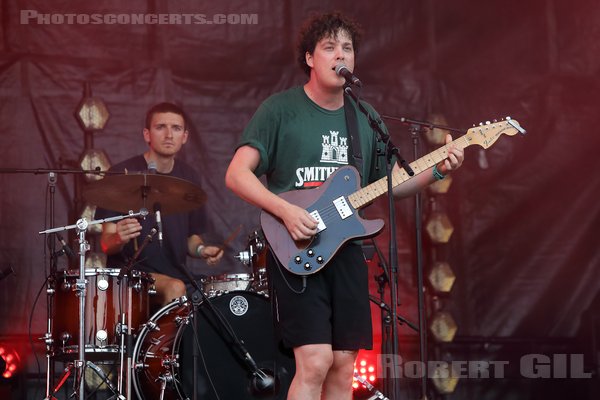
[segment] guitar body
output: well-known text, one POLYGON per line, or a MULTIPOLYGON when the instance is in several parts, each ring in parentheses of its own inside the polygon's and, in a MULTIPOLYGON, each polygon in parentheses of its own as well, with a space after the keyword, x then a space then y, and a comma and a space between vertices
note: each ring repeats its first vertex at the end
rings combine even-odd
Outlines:
POLYGON ((289 191, 279 195, 289 202, 305 209, 309 212, 317 211, 325 226, 312 240, 294 241, 280 219, 265 211, 261 213, 261 227, 273 253, 280 263, 291 272, 298 275, 310 275, 325 267, 342 245, 351 240, 371 237, 380 232, 384 225, 383 220, 364 220, 358 214, 358 210, 354 209, 347 200, 347 196, 360 189, 360 177, 357 170, 351 166, 345 166, 337 170, 319 187, 313 189, 289 191))

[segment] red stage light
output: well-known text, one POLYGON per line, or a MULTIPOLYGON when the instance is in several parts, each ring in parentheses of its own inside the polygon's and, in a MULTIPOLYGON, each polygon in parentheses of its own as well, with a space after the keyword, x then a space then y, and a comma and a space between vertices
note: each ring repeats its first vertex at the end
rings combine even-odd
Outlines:
POLYGON ((20 358, 18 353, 13 349, 4 345, 0 345, 0 370, 2 378, 7 379, 11 378, 17 372, 20 365, 20 358))
MULTIPOLYGON (((377 380, 376 375, 376 363, 369 359, 370 354, 365 354, 366 358, 362 358, 359 352, 359 357, 355 363, 354 372, 358 374, 360 378, 372 384, 377 380)), ((355 378, 354 377, 352 386, 353 390, 357 391, 365 389, 364 385, 355 378)))

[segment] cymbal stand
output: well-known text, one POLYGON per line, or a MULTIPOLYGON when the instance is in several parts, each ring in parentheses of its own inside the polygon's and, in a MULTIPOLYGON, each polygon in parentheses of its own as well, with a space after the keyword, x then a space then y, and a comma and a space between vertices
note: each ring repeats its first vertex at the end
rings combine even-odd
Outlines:
MULTIPOLYGON (((120 362, 119 375, 117 383, 117 393, 123 393, 124 368, 125 362, 125 351, 131 352, 131 346, 126 346, 125 339, 131 336, 130 328, 126 322, 126 313, 121 313, 120 317, 121 321, 118 327, 118 333, 120 336, 120 362)), ((130 372, 130 367, 131 361, 130 357, 127 357, 127 361, 128 361, 126 370, 130 372)), ((127 373, 127 381, 129 381, 129 373, 127 373)), ((129 393, 129 390, 126 392, 129 393)))
MULTIPOLYGON (((55 241, 53 240, 49 243, 50 249, 49 249, 51 258, 50 265, 50 272, 47 281, 47 331, 42 338, 46 346, 46 395, 45 399, 51 399, 53 392, 51 386, 51 381, 54 374, 54 365, 51 360, 54 349, 54 341, 52 336, 53 324, 53 297, 55 293, 55 289, 56 261, 57 256, 55 250, 55 241)), ((48 189, 50 194, 49 198, 50 204, 50 225, 54 226, 54 199, 57 180, 57 174, 54 172, 48 172, 48 189)))
MULTIPOLYGON (((118 381, 118 388, 120 393, 122 389, 124 379, 124 375, 126 372, 126 393, 131 393, 131 379, 132 355, 131 320, 127 323, 125 313, 121 313, 121 321, 118 327, 118 333, 121 337, 120 342, 120 363, 118 381), (127 350, 127 359, 125 360, 126 352, 127 350), (125 366, 125 361, 127 365, 125 366)), ((130 273, 131 269, 145 247, 151 242, 154 235, 157 231, 157 228, 152 228, 150 232, 146 237, 143 242, 134 255, 129 261, 126 266, 122 267, 118 275, 117 282, 120 285, 122 279, 125 275, 130 273)), ((128 286, 126 290, 131 290, 128 286)))
POLYGON ((78 394, 77 398, 80 400, 85 400, 84 372, 87 365, 85 359, 85 302, 86 292, 85 265, 85 255, 90 247, 85 238, 85 234, 88 227, 92 225, 121 220, 127 218, 140 216, 145 217, 148 213, 146 209, 141 209, 139 213, 133 213, 131 210, 128 215, 122 215, 104 219, 96 220, 89 222, 84 218, 79 219, 75 225, 53 228, 38 232, 41 234, 45 234, 58 232, 76 228, 79 242, 79 277, 76 282, 76 294, 79 298, 79 346, 78 359, 74 361, 74 365, 76 372, 74 386, 75 390, 78 394))

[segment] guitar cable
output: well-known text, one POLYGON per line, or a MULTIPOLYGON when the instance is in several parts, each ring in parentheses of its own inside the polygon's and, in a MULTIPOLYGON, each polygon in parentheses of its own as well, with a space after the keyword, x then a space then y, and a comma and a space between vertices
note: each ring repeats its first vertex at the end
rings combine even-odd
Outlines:
POLYGON ((283 273, 282 266, 277 260, 276 262, 277 268, 283 280, 287 286, 290 290, 291 291, 296 294, 302 294, 306 291, 307 283, 307 278, 304 274, 302 277, 302 289, 300 290, 299 291, 293 288, 283 273))

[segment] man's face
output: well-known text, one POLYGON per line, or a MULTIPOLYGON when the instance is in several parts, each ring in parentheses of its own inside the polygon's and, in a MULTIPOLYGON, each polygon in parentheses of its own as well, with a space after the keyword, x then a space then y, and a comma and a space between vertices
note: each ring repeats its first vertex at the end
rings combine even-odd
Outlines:
POLYGON ((152 117, 149 129, 144 129, 144 138, 153 152, 161 156, 173 156, 179 151, 188 138, 188 132, 184 127, 184 121, 183 116, 170 112, 164 113, 155 113, 152 117))
POLYGON ((345 82, 344 78, 337 75, 334 70, 336 65, 343 62, 352 72, 354 69, 354 50, 351 37, 346 30, 339 30, 334 36, 324 37, 316 44, 313 54, 306 53, 306 62, 311 68, 311 80, 315 79, 321 85, 325 88, 339 88, 343 86, 345 82))

